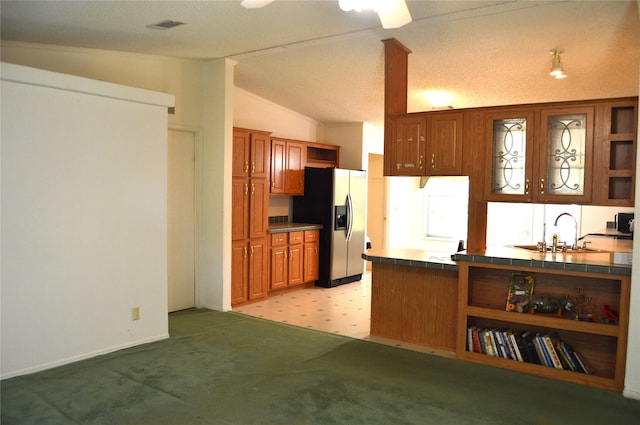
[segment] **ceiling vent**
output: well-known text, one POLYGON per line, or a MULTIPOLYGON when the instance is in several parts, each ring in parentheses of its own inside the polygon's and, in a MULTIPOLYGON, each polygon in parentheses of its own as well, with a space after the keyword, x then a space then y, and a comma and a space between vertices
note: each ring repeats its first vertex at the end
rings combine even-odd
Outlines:
POLYGON ((147 27, 149 28, 161 30, 165 30, 173 28, 185 24, 184 22, 175 21, 171 20, 165 20, 158 23, 149 25, 147 27))

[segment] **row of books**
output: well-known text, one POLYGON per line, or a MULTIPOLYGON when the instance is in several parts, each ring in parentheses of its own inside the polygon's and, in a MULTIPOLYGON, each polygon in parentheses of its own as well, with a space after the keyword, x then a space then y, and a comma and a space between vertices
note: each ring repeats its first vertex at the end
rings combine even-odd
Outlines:
POLYGON ((468 328, 467 343, 467 350, 473 352, 509 359, 588 374, 593 374, 592 370, 588 368, 582 357, 563 341, 554 332, 542 333, 537 333, 530 331, 518 331, 511 329, 489 328, 481 328, 474 325, 468 328))

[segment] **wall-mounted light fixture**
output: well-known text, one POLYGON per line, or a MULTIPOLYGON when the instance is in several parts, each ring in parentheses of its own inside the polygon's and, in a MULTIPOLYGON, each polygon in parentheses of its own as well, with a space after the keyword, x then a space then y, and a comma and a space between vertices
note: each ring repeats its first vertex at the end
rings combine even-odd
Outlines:
POLYGON ((552 49, 549 53, 553 56, 552 61, 552 65, 550 71, 550 75, 558 79, 562 79, 568 77, 564 70, 563 65, 561 61, 560 54, 564 51, 560 49, 552 49))

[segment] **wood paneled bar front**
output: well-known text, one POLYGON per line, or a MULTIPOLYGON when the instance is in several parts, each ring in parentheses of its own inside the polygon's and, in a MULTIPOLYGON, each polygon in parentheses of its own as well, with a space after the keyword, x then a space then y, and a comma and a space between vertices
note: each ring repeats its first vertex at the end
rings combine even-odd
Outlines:
POLYGON ((362 254, 364 259, 372 262, 371 326, 371 335, 415 344, 441 351, 452 358, 456 348, 458 267, 447 254, 414 250, 372 250, 362 254))

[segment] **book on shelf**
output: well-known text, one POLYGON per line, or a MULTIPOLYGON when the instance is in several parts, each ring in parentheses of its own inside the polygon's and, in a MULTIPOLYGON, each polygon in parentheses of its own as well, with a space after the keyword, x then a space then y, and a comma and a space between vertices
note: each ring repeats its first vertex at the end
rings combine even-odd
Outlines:
POLYGON ((509 283, 506 305, 506 311, 519 312, 521 313, 529 310, 535 279, 534 275, 530 273, 513 273, 509 283))
POLYGON ((583 359, 577 352, 573 351, 573 355, 579 365, 581 372, 587 374, 593 374, 593 371, 591 370, 583 359))
POLYGON ((493 337, 490 329, 486 329, 484 332, 486 349, 486 354, 493 356, 497 356, 495 349, 496 351, 496 349, 493 337))
POLYGON ((574 351, 569 345, 564 342, 556 332, 537 333, 530 330, 523 331, 501 328, 483 328, 473 325, 468 327, 467 340, 467 350, 476 353, 554 368, 589 374, 594 373, 585 362, 583 357, 574 351))
POLYGON ((561 360, 563 364, 564 369, 574 371, 578 371, 572 358, 572 356, 565 345, 561 340, 556 343, 556 352, 558 353, 561 360))
POLYGON ((507 358, 505 345, 499 329, 492 329, 491 331, 492 339, 495 343, 496 348, 497 346, 496 355, 498 357, 507 358))
POLYGON ((548 353, 545 352, 544 348, 544 344, 541 340, 541 335, 537 334, 533 337, 533 341, 537 352, 541 362, 539 363, 545 366, 549 366, 553 367, 548 353))
POLYGON ((563 369, 563 367, 559 357, 555 349, 554 345, 554 341, 559 339, 555 333, 547 333, 540 336, 544 349, 551 361, 553 367, 563 369))
POLYGON ((505 333, 509 342, 510 347, 512 351, 513 356, 511 357, 518 361, 522 362, 523 360, 516 338, 515 333, 513 330, 509 329, 505 333))

